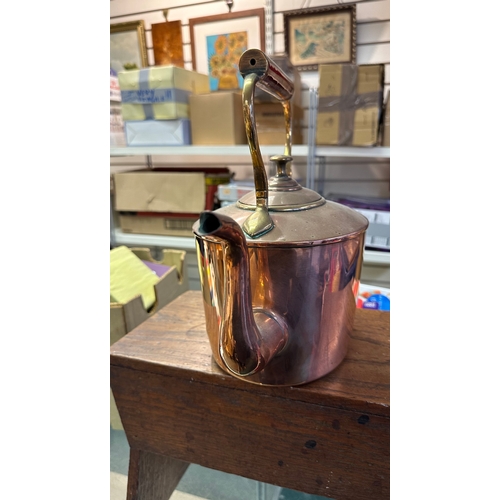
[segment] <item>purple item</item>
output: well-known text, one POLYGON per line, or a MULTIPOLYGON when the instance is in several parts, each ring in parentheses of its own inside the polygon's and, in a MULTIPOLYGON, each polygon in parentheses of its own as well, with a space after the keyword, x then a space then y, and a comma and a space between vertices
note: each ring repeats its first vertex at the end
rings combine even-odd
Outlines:
POLYGON ((171 269, 171 267, 169 266, 164 265, 151 262, 142 260, 144 261, 141 261, 154 272, 157 276, 161 278, 163 275, 167 273, 167 271, 171 269))
POLYGON ((343 204, 352 208, 387 211, 390 211, 390 200, 385 198, 365 197, 356 197, 352 196, 336 197, 329 195, 328 194, 327 199, 343 204))

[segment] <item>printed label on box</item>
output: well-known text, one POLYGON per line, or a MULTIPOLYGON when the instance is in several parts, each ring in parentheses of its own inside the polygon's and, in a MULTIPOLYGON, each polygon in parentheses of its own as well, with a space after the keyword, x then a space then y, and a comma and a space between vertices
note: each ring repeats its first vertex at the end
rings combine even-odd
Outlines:
POLYGON ((188 103, 189 96, 191 92, 179 89, 165 88, 167 89, 149 89, 127 90, 122 90, 121 94, 123 103, 131 103, 142 104, 166 102, 175 102, 188 103))

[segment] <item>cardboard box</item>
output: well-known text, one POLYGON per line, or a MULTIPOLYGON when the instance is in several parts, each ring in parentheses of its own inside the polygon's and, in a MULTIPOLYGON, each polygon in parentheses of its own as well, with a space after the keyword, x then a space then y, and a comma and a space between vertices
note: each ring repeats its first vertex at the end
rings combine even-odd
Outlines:
POLYGON ((186 119, 178 119, 174 120, 157 120, 125 121, 125 133, 128 146, 174 146, 187 145, 191 144, 190 120, 186 119))
MULTIPOLYGON (((258 140, 260 145, 272 145, 285 144, 286 136, 285 124, 283 106, 280 102, 271 102, 267 103, 255 103, 254 110, 257 127, 258 140)), ((292 144, 303 144, 302 128, 303 110, 298 106, 292 105, 292 144)))
POLYGON ((192 145, 231 145, 246 144, 247 140, 243 118, 242 101, 241 93, 235 92, 224 92, 220 91, 201 95, 191 95, 189 99, 192 137, 192 145))
POLYGON ((114 174, 115 204, 115 210, 119 212, 149 212, 192 213, 198 214, 206 208, 206 185, 204 172, 172 172, 142 171, 140 172, 123 172, 114 174))
MULTIPOLYGON (((195 213, 183 213, 143 212, 140 211, 136 212, 123 212, 118 214, 118 222, 123 232, 139 234, 151 234, 173 236, 182 236, 193 237, 192 226, 199 217, 199 212, 195 213)), ((204 173, 205 179, 205 210, 213 210, 220 207, 220 203, 216 198, 217 190, 219 185, 224 184, 230 181, 230 171, 226 168, 210 169, 216 172, 208 171, 204 173)))
MULTIPOLYGON (((147 312, 144 308, 140 294, 125 304, 110 303, 110 346, 174 299, 188 290, 188 278, 185 260, 186 252, 177 250, 171 250, 163 249, 162 261, 157 261, 152 258, 149 248, 130 248, 141 260, 160 263, 172 267, 169 271, 161 277, 158 283, 154 285, 156 301, 152 309, 147 312)), ((110 392, 110 422, 113 429, 124 430, 122 425, 111 390, 110 392)))
MULTIPOLYGON (((118 222, 123 232, 139 234, 151 234, 173 236, 182 236, 193 237, 192 228, 194 223, 199 217, 199 210, 195 213, 190 212, 186 213, 174 212, 132 211, 118 213, 118 222)), ((216 198, 218 186, 222 184, 226 184, 230 181, 231 175, 229 169, 225 168, 203 168, 201 169, 193 168, 190 170, 201 172, 204 177, 205 193, 205 201, 204 210, 212 210, 219 208, 220 204, 216 198)), ((185 193, 185 195, 188 199, 191 193, 185 193)))
POLYGON ((181 118, 189 118, 189 95, 209 92, 209 82, 208 75, 170 65, 168 66, 157 66, 136 70, 129 70, 118 73, 118 77, 122 102, 122 113, 124 121, 153 120, 167 120, 181 118))
POLYGON ((159 276, 127 247, 122 244, 110 250, 110 283, 109 290, 111 303, 127 303, 140 293, 142 299, 143 307, 147 310, 151 309, 156 300, 154 286, 159 280, 159 276))
MULTIPOLYGON (((297 68, 292 64, 286 54, 275 54, 270 57, 283 72, 287 75, 294 85, 294 92, 291 103, 301 108, 301 75, 297 68)), ((265 102, 276 103, 276 98, 257 87, 255 90, 255 102, 265 102)))
MULTIPOLYGON (((286 137, 285 138, 284 126, 283 131, 279 131, 276 129, 265 129, 267 128, 258 129, 259 145, 283 145, 284 148, 286 137)), ((302 130, 300 126, 294 126, 292 130, 292 157, 293 155, 293 145, 303 144, 303 137, 302 130)))
POLYGON ((387 101, 385 105, 383 125, 382 128, 382 142, 381 146, 390 147, 390 90, 387 96, 387 101))
POLYGON ((160 213, 144 212, 131 214, 119 213, 119 222, 121 230, 125 233, 162 235, 169 236, 176 236, 193 237, 192 226, 199 219, 199 214, 160 213))
POLYGON ((373 146, 377 144, 383 97, 384 65, 329 64, 319 66, 319 95, 316 137, 316 145, 363 146, 373 146))

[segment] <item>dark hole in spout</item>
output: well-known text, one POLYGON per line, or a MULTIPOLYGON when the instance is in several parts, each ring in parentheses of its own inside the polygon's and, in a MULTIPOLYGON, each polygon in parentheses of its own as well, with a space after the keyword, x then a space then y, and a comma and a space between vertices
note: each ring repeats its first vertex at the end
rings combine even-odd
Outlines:
POLYGON ((256 64, 256 59, 252 58, 251 60, 250 58, 250 63, 252 66, 256 64))
POLYGON ((199 231, 204 234, 209 234, 214 232, 220 228, 221 224, 217 216, 210 212, 206 211, 201 213, 200 218, 200 222, 199 231))

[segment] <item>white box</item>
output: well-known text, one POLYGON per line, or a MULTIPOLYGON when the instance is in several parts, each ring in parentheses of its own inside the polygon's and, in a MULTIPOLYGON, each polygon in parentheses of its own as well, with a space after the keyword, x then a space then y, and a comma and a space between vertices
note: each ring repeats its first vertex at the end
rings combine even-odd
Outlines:
POLYGON ((355 210, 359 212, 367 218, 369 222, 365 237, 365 246, 382 249, 383 250, 390 250, 390 212, 386 211, 365 209, 363 208, 357 208, 351 207, 355 210))
POLYGON ((217 191, 217 195, 219 200, 221 201, 236 202, 246 194, 254 190, 254 180, 244 184, 240 183, 236 183, 222 184, 218 186, 217 191))
POLYGON ((125 129, 127 144, 129 146, 163 146, 186 145, 191 144, 190 121, 186 119, 179 119, 175 120, 154 120, 132 121, 125 121, 125 129))

